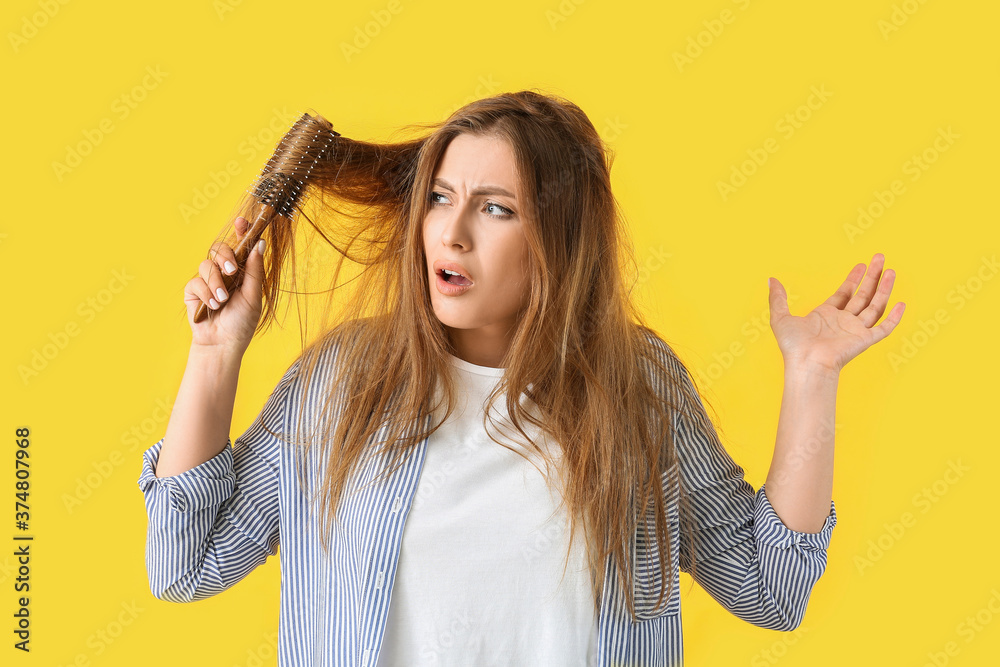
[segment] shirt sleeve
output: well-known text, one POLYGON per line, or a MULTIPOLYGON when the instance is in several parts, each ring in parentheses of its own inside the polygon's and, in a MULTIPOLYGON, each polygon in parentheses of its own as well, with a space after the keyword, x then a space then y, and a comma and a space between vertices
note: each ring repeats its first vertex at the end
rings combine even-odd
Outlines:
POLYGON ((189 602, 210 597, 234 585, 268 557, 277 553, 279 541, 279 466, 281 441, 267 429, 280 433, 285 421, 286 396, 297 361, 286 373, 251 426, 233 443, 229 438, 219 454, 186 471, 172 476, 156 477, 155 471, 163 438, 143 452, 138 483, 143 494, 148 520, 145 560, 151 592, 158 599, 175 602, 189 602))
POLYGON ((797 532, 784 525, 770 504, 763 484, 756 492, 744 478, 744 471, 725 451, 685 368, 682 373, 687 394, 686 409, 675 413, 675 441, 682 485, 690 501, 693 523, 688 531, 680 530, 680 569, 690 574, 692 567, 689 550, 692 543, 695 554, 694 579, 718 602, 737 617, 763 628, 790 631, 800 626, 813 587, 825 570, 831 534, 837 520, 835 505, 831 500, 830 512, 818 533, 797 532))

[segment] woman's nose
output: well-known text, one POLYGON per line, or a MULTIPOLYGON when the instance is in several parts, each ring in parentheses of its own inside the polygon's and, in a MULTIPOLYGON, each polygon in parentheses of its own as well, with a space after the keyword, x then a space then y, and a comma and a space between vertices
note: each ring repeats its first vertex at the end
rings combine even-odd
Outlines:
POLYGON ((469 220, 469 216, 463 207, 457 207, 451 211, 449 211, 444 223, 442 230, 442 241, 448 245, 460 244, 464 245, 468 243, 469 220))

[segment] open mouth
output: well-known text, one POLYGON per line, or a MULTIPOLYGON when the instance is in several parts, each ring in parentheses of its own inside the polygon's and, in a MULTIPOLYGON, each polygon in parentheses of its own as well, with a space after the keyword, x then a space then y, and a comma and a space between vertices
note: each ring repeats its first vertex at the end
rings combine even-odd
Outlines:
POLYGON ((457 286, 467 286, 473 284, 465 277, 458 273, 450 271, 446 269, 438 272, 438 274, 444 281, 457 286))

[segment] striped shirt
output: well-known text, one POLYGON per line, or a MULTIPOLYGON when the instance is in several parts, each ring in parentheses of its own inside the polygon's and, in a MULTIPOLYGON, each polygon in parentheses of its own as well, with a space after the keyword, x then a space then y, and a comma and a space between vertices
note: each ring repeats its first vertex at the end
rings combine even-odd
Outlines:
MULTIPOLYGON (((148 516, 146 563, 151 593, 160 600, 189 603, 226 591, 278 550, 280 536, 281 583, 278 658, 279 666, 374 667, 385 632, 404 526, 421 474, 428 439, 412 449, 394 474, 370 485, 388 463, 380 456, 367 456, 347 485, 331 535, 329 554, 322 549, 316 512, 306 494, 320 483, 321 462, 297 449, 266 431, 294 433, 305 388, 298 359, 289 368, 248 430, 212 458, 182 473, 158 479, 154 474, 162 439, 143 452, 139 480, 148 516), (303 489, 295 473, 303 466, 310 474, 303 489)), ((834 502, 819 533, 796 532, 783 525, 770 504, 763 486, 755 492, 711 428, 699 428, 678 410, 673 420, 678 466, 662 476, 670 529, 673 589, 665 605, 654 608, 661 585, 655 543, 638 531, 630 544, 635 573, 633 591, 637 622, 629 617, 613 559, 608 557, 598 620, 597 665, 608 667, 625 665, 674 667, 683 664, 679 572, 692 569, 686 546, 691 539, 695 550, 695 579, 725 610, 761 628, 789 631, 800 625, 813 587, 825 570, 829 540, 837 519, 834 502), (695 524, 689 534, 679 533, 675 469, 692 503, 695 524)), ((308 391, 305 418, 319 414, 320 386, 327 386, 337 347, 328 347, 308 391)), ((690 391, 694 388, 680 361, 659 342, 665 361, 679 370, 690 391)), ((686 409, 705 415, 700 399, 696 401, 686 409)), ((658 392, 670 391, 658 380, 658 392)))

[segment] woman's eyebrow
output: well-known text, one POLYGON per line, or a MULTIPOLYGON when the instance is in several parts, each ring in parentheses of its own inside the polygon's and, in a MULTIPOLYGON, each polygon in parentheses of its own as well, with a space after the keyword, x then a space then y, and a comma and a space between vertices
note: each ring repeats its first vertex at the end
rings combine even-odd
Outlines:
MULTIPOLYGON (((475 195, 492 195, 496 194, 506 196, 516 200, 516 196, 507 190, 499 186, 493 185, 483 185, 472 190, 470 194, 475 195)), ((447 181, 439 177, 433 180, 433 185, 439 186, 450 191, 455 192, 454 187, 450 185, 447 181)))

